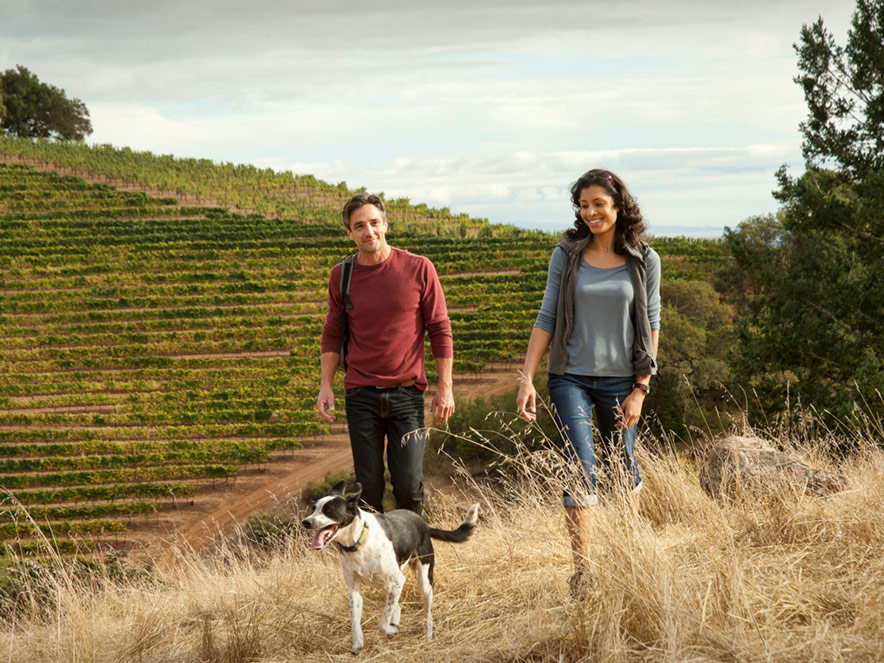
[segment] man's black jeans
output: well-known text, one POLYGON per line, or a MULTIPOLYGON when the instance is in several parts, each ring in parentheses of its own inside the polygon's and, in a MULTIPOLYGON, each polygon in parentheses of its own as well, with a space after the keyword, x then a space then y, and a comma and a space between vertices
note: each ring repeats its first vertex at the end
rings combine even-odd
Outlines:
POLYGON ((381 389, 374 387, 359 387, 346 390, 345 403, 356 480, 362 484, 362 501, 378 512, 383 513, 384 475, 384 454, 385 446, 396 508, 409 509, 421 515, 424 496, 422 466, 426 435, 424 427, 424 392, 413 386, 381 389))

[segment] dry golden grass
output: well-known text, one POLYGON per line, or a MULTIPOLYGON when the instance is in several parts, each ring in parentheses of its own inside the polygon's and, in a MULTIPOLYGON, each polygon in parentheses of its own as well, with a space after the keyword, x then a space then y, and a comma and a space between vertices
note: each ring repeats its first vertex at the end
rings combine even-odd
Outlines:
MULTIPOLYGON (((79 587, 63 579, 52 584, 53 606, 42 616, 33 610, 1 626, 0 659, 15 662, 113 662, 447 661, 537 662, 570 661, 882 661, 884 655, 884 459, 879 439, 858 444, 858 451, 839 463, 849 487, 825 499, 794 492, 759 501, 747 495, 730 502, 714 502, 701 490, 692 459, 670 452, 642 453, 640 461, 646 485, 637 517, 622 498, 609 497, 595 508, 591 566, 596 586, 587 598, 575 602, 568 592, 571 557, 559 501, 562 471, 553 452, 526 453, 498 470, 506 479, 491 488, 463 479, 459 491, 432 494, 432 524, 455 527, 471 500, 482 502, 480 525, 471 541, 461 545, 437 543, 435 641, 424 642, 422 610, 413 577, 403 591, 402 632, 390 639, 376 629, 383 601, 380 590, 366 588, 363 615, 367 648, 356 658, 349 653, 349 610, 336 552, 309 553, 303 533, 272 554, 223 547, 208 558, 183 555, 176 568, 162 573, 162 584, 116 583, 101 589, 79 587)), ((816 443, 799 442, 798 453, 814 465, 834 467, 816 443)))

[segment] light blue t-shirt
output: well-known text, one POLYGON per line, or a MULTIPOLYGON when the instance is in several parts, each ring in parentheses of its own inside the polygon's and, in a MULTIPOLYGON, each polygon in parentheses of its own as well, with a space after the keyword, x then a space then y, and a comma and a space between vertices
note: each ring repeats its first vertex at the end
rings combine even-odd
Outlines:
MULTIPOLYGON (((581 259, 576 282, 574 324, 566 344, 568 356, 566 372, 578 375, 606 377, 627 377, 635 374, 632 359, 634 325, 631 313, 634 291, 626 265, 610 268, 596 268, 581 259)), ((542 304, 534 325, 552 334, 555 330, 557 306, 562 273, 567 264, 567 253, 557 246, 550 260, 547 284, 542 304)), ((661 276, 660 257, 653 249, 649 249, 646 257, 647 275, 646 279, 648 319, 652 330, 659 330, 661 304, 659 288, 661 276)))

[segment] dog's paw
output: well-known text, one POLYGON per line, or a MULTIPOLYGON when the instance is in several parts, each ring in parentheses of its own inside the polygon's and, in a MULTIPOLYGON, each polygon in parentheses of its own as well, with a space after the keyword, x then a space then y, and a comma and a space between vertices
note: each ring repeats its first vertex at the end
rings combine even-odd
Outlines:
POLYGON ((392 637, 398 633, 400 629, 398 624, 390 624, 390 625, 382 629, 388 637, 392 637))
POLYGON ((363 649, 364 648, 364 644, 360 642, 358 645, 354 643, 354 644, 351 648, 350 653, 354 655, 356 655, 360 653, 363 649))

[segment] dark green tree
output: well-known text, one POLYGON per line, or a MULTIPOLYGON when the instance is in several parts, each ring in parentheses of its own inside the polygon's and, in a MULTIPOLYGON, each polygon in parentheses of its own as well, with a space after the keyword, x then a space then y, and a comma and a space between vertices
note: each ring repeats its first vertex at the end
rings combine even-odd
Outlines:
POLYGON ((3 101, 2 76, 0 78, 0 127, 2 127, 3 121, 6 116, 6 110, 3 101))
POLYGON ((68 99, 64 91, 56 87, 42 82, 24 66, 17 65, 15 69, 9 69, 0 74, 0 90, 2 90, 2 104, 7 112, 0 123, 0 129, 3 133, 26 137, 53 138, 53 139, 81 141, 92 132, 92 128, 88 110, 80 99, 68 99))
POLYGON ((847 416, 857 400, 866 400, 876 409, 884 411, 884 370, 881 359, 884 355, 884 0, 859 0, 845 46, 838 45, 821 20, 803 28, 796 48, 801 72, 794 80, 802 86, 810 114, 801 125, 806 172, 793 178, 784 166, 777 173, 779 188, 775 195, 783 205, 778 216, 747 221, 734 231, 727 229, 724 237, 736 261, 750 283, 752 294, 741 303, 735 371, 755 388, 767 410, 785 406, 785 391, 820 409, 847 416))
POLYGON ((802 73, 794 79, 803 89, 809 112, 807 120, 800 125, 804 139, 803 153, 809 165, 820 167, 828 165, 849 176, 861 178, 870 171, 884 168, 884 4, 879 0, 858 0, 846 46, 840 46, 824 25, 822 18, 801 30, 801 43, 795 45, 802 73))
POLYGON ((660 374, 653 380, 651 393, 646 401, 646 413, 653 411, 663 428, 688 439, 695 431, 719 433, 718 419, 715 410, 720 406, 731 381, 731 371, 727 363, 728 351, 733 342, 733 308, 722 301, 710 283, 703 279, 667 279, 661 285, 662 312, 661 319, 660 374))

